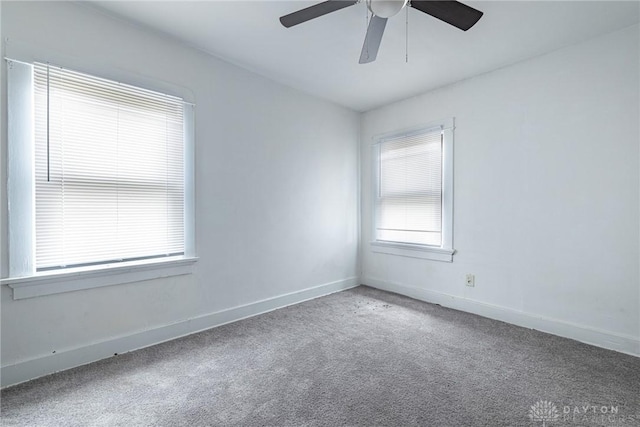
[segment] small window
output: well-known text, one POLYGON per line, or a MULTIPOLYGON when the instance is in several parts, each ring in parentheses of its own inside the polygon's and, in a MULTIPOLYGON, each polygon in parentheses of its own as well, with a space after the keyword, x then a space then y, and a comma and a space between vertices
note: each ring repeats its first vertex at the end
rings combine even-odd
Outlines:
POLYGON ((374 251, 450 261, 452 253, 452 127, 440 126, 399 133, 380 138, 375 146, 375 210, 374 251), (432 257, 429 252, 438 254, 432 257))

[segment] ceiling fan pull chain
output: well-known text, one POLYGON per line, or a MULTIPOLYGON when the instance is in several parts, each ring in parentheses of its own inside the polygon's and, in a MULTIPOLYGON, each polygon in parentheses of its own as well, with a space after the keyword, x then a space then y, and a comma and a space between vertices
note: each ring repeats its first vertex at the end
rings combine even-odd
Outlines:
POLYGON ((407 6, 406 8, 405 6, 406 14, 406 19, 405 44, 406 55, 405 58, 405 62, 408 63, 408 56, 409 58, 408 51, 408 47, 409 17, 409 6, 407 6))
POLYGON ((368 6, 365 8, 366 15, 365 30, 366 30, 369 24, 369 10, 368 1, 364 3, 368 6))
MULTIPOLYGON (((365 0, 365 4, 367 5, 366 10, 366 18, 365 35, 368 31, 368 28, 372 17, 374 16, 372 15, 371 14, 371 18, 369 13, 370 11, 369 5, 371 1, 371 0, 365 0)), ((366 49, 366 56, 369 57, 369 44, 366 39, 366 36, 365 39, 365 44, 364 48, 366 49)))

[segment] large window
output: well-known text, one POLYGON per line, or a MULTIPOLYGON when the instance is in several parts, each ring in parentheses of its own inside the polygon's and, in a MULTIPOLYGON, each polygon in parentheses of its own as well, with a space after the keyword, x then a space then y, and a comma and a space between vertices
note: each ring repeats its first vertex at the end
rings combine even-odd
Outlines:
POLYGON ((35 99, 36 270, 184 254, 184 184, 183 103, 181 99, 133 87, 44 64, 34 64, 35 99))
POLYGON ((10 61, 8 73, 9 121, 9 223, 10 277, 36 277, 51 273, 88 271, 109 267, 176 261, 193 255, 192 223, 192 107, 180 98, 41 63, 28 64, 10 61))
POLYGON ((379 138, 375 146, 375 193, 374 246, 376 251, 450 261, 453 253, 452 242, 452 124, 397 133, 379 138))

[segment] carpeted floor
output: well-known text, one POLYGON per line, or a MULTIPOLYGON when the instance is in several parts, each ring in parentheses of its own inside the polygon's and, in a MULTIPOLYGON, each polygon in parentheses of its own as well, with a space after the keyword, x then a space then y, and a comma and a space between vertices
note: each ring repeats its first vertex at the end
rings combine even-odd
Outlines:
POLYGON ((359 287, 166 343, 32 381, 2 391, 2 425, 10 426, 426 426, 543 426, 612 426, 640 426, 640 359, 523 328, 364 287, 359 287), (538 409, 533 420, 528 416, 533 405, 538 409))

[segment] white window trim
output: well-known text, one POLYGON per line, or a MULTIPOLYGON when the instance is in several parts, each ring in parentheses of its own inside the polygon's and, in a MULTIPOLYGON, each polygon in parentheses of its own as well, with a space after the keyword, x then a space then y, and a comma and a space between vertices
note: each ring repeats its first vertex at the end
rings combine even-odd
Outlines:
MULTIPOLYGON (((35 216, 34 212, 35 186, 32 178, 25 179, 24 172, 33 168, 33 153, 28 150, 13 150, 9 140, 7 188, 9 207, 9 277, 0 279, 0 285, 7 285, 13 290, 13 300, 106 286, 136 282, 159 278, 191 274, 196 261, 195 220, 195 105, 185 101, 184 116, 185 131, 184 152, 184 159, 185 246, 184 255, 180 256, 99 265, 41 272, 35 272, 35 216), (26 163, 31 168, 24 168, 26 163), (15 173, 22 171, 19 176, 15 173)), ((16 134, 17 128, 14 121, 9 117, 8 126, 9 138, 19 138, 33 144, 32 130, 16 134)), ((167 93, 166 84, 140 84, 137 80, 135 84, 148 89, 167 93)), ((6 59, 9 63, 32 65, 32 57, 25 61, 6 59)), ((173 93, 178 94, 186 92, 185 88, 174 88, 173 93)), ((18 117, 24 123, 32 122, 32 117, 18 117)), ((25 98, 19 101, 32 106, 32 100, 25 98)), ((11 100, 7 110, 12 111, 11 100)))
POLYGON ((48 271, 22 277, 1 279, 0 284, 9 286, 13 292, 13 299, 16 300, 60 293, 135 282, 160 278, 191 274, 197 257, 178 256, 178 257, 157 258, 151 260, 126 262, 48 271))
POLYGON ((373 137, 374 142, 372 146, 372 172, 373 191, 371 207, 372 219, 371 235, 375 239, 370 244, 372 252, 400 256, 448 262, 452 262, 456 251, 453 247, 453 161, 455 118, 432 122, 422 126, 378 135, 373 137), (442 185, 443 189, 442 208, 442 246, 434 246, 410 244, 406 243, 381 241, 375 240, 377 219, 376 198, 379 182, 378 170, 379 156, 378 150, 379 144, 385 140, 395 138, 413 133, 424 132, 441 129, 443 133, 443 140, 442 185))

